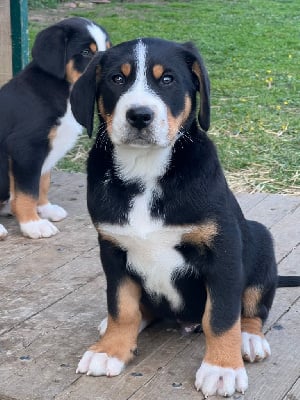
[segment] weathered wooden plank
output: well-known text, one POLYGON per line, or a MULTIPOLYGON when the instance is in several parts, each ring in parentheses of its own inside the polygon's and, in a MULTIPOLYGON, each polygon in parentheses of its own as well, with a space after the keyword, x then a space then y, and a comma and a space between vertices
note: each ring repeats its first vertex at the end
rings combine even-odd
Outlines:
POLYGON ((12 44, 11 40, 10 17, 10 0, 1 0, 0 5, 0 58, 1 62, 0 67, 0 87, 9 80, 12 76, 12 44))
POLYGON ((300 377, 295 383, 292 388, 287 394, 284 398, 283 400, 299 400, 300 388, 300 377))
POLYGON ((6 296, 2 301, 2 307, 0 310, 0 334, 10 331, 14 327, 23 321, 40 312, 75 290, 86 282, 100 274, 99 262, 96 253, 98 254, 98 248, 96 247, 95 251, 90 253, 92 249, 87 249, 79 258, 78 254, 72 261, 63 264, 49 273, 29 283, 15 292, 11 288, 6 296))
POLYGON ((271 228, 271 232, 274 238, 276 257, 279 262, 288 254, 295 248, 300 245, 300 206, 288 214, 271 228))
POLYGON ((288 214, 294 212, 300 205, 300 198, 295 196, 286 196, 275 194, 273 194, 266 197, 261 201, 253 208, 245 212, 247 218, 256 220, 264 224, 269 228, 278 222, 288 214))
POLYGON ((236 197, 243 211, 243 212, 247 212, 254 208, 261 202, 270 195, 263 193, 257 193, 254 195, 247 193, 237 193, 236 197))

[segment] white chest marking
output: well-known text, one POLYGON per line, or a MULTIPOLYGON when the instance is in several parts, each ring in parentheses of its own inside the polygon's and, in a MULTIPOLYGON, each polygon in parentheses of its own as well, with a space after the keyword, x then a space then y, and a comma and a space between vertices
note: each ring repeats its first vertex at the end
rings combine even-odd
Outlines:
POLYGON ((132 208, 129 215, 129 223, 124 226, 105 224, 98 225, 101 232, 105 233, 115 238, 121 247, 127 251, 127 267, 133 272, 137 273, 143 280, 145 289, 153 298, 153 300, 159 300, 163 294, 169 302, 173 310, 179 310, 183 305, 183 300, 180 294, 173 284, 174 275, 179 274, 183 267, 186 267, 182 255, 174 248, 180 241, 183 233, 189 232, 189 228, 179 227, 169 227, 163 226, 162 221, 158 219, 153 219, 150 214, 150 206, 153 193, 153 188, 148 188, 145 192, 135 198, 132 208))
POLYGON ((67 105, 67 110, 65 114, 61 119, 55 136, 52 143, 52 148, 44 162, 42 169, 42 174, 48 172, 70 149, 74 146, 78 136, 82 133, 82 127, 75 119, 71 110, 69 101, 67 105))

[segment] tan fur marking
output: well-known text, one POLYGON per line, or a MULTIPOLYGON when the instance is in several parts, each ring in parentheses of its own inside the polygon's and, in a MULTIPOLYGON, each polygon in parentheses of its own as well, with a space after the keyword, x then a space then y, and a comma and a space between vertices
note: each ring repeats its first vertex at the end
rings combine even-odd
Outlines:
POLYGON ((96 222, 95 227, 100 236, 102 240, 104 240, 108 241, 117 246, 119 246, 119 244, 117 240, 112 236, 102 232, 101 228, 97 225, 97 223, 96 222))
POLYGON ((113 114, 107 114, 104 107, 103 100, 103 99, 101 95, 98 101, 98 110, 101 115, 105 121, 107 126, 107 130, 108 134, 111 134, 112 130, 112 128, 113 114))
POLYGON ((106 41, 106 49, 109 49, 111 47, 111 43, 108 41, 106 41))
POLYGON ((159 79, 160 79, 163 74, 164 70, 163 66, 159 64, 155 65, 154 64, 153 70, 153 74, 154 78, 158 80, 159 79))
POLYGON ((108 318, 108 324, 106 332, 100 340, 92 346, 90 348, 91 351, 98 352, 102 352, 106 353, 110 356, 116 357, 120 360, 126 363, 133 357, 133 353, 137 346, 137 340, 138 332, 142 317, 139 305, 141 294, 141 289, 139 285, 128 278, 120 285, 118 293, 118 314, 116 318, 113 318, 109 313, 108 318))
POLYGON ((259 317, 249 318, 242 317, 241 322, 241 328, 242 332, 246 332, 248 333, 257 335, 263 338, 264 336, 263 332, 262 331, 262 322, 260 318, 259 317))
POLYGON ((50 146, 52 149, 52 144, 54 140, 57 135, 57 127, 55 127, 51 129, 48 135, 48 138, 50 146))
POLYGON ((38 204, 39 206, 47 204, 49 202, 48 199, 48 193, 50 185, 51 176, 50 172, 46 172, 48 173, 43 174, 40 179, 39 194, 38 204))
POLYGON ((244 291, 242 299, 243 307, 243 315, 246 317, 255 317, 257 314, 257 308, 260 301, 261 300, 262 292, 261 288, 257 287, 249 287, 244 291))
POLYGON ((131 65, 128 63, 123 64, 121 66, 121 70, 124 76, 127 77, 130 75, 131 71, 131 65))
POLYGON ((231 368, 236 369, 244 366, 241 354, 241 330, 240 319, 239 317, 232 327, 222 334, 217 335, 212 332, 211 323, 211 312, 212 306, 209 291, 208 292, 206 305, 204 315, 202 321, 202 325, 206 340, 206 351, 204 361, 212 365, 216 365, 225 368, 231 368))
POLYGON ((198 63, 199 62, 194 62, 192 66, 192 70, 196 75, 199 81, 201 81, 202 77, 201 79, 202 73, 200 67, 198 63))
POLYGON ((81 73, 77 71, 74 67, 74 63, 73 60, 71 60, 67 63, 66 68, 66 77, 69 83, 73 84, 78 80, 81 75, 81 73))
POLYGON ((97 52, 97 47, 95 43, 91 43, 89 47, 90 47, 90 49, 93 53, 97 52))
POLYGON ((214 238, 217 234, 218 233, 218 229, 217 224, 213 221, 208 221, 198 226, 192 227, 190 232, 183 235, 182 238, 182 242, 187 242, 198 245, 203 245, 203 244, 209 247, 211 247, 214 238))
POLYGON ((187 94, 185 97, 185 105, 184 109, 180 114, 180 115, 175 118, 173 117, 169 110, 168 113, 168 124, 169 128, 168 137, 170 142, 172 142, 176 136, 181 127, 182 127, 190 114, 191 110, 191 100, 190 98, 187 94))
POLYGON ((37 199, 36 199, 29 195, 15 190, 15 194, 14 198, 11 203, 12 209, 19 223, 24 223, 32 221, 35 221, 40 219, 37 213, 37 199))

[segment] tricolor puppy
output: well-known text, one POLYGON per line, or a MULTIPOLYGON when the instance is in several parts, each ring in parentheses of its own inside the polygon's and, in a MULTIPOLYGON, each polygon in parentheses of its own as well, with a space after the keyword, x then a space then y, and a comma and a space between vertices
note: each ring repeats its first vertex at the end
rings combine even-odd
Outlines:
MULTIPOLYGON (((32 50, 32 62, 20 73, 3 87, 0 92, 0 210, 9 199, 12 213, 16 216, 23 234, 31 238, 49 237, 57 233, 58 229, 48 220, 58 221, 66 217, 67 213, 64 209, 49 202, 47 197, 50 181, 50 170, 65 154, 75 143, 77 136, 81 133, 82 129, 73 116, 69 103, 70 91, 72 86, 85 69, 95 52, 99 50, 103 51, 110 46, 108 35, 104 29, 88 20, 83 18, 69 18, 49 27, 38 34, 32 50)), ((7 235, 6 229, 0 223, 0 239, 7 235)))
POLYGON ((228 187, 213 144, 206 134, 210 123, 209 79, 201 57, 195 47, 190 43, 180 44, 158 39, 146 38, 123 43, 95 56, 85 72, 74 86, 71 97, 72 110, 79 123, 85 126, 92 133, 95 100, 100 118, 99 133, 88 159, 88 208, 93 222, 98 232, 102 264, 106 275, 108 316, 101 325, 102 338, 86 352, 79 363, 77 372, 92 375, 118 375, 135 354, 138 334, 152 319, 159 317, 171 318, 186 324, 202 324, 206 340, 206 352, 202 363, 196 374, 195 387, 207 396, 217 394, 228 396, 236 391, 244 392, 249 385, 243 359, 251 362, 265 359, 270 353, 270 348, 261 328, 271 306, 277 283, 277 273, 271 236, 263 225, 245 219, 235 198, 228 187))

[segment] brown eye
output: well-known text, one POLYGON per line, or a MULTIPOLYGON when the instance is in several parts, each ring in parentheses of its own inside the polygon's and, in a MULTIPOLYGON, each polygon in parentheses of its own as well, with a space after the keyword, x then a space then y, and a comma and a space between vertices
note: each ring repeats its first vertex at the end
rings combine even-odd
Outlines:
POLYGON ((112 81, 117 84, 120 85, 124 84, 125 82, 125 77, 121 74, 116 74, 112 76, 112 81))
POLYGON ((161 83, 164 85, 168 85, 172 83, 174 81, 174 77, 170 74, 167 74, 163 75, 161 79, 161 83))

